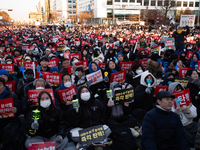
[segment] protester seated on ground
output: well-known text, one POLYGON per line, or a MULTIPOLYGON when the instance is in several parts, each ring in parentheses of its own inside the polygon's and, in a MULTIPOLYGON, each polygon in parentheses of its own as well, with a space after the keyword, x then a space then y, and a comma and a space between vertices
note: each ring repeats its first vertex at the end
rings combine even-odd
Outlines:
POLYGON ((72 83, 76 85, 74 86, 78 86, 83 84, 87 82, 85 74, 84 67, 85 66, 82 65, 78 66, 74 66, 72 67, 73 71, 73 73, 71 77, 72 77, 72 83))
POLYGON ((60 73, 68 73, 68 71, 67 66, 68 68, 71 64, 70 65, 70 60, 68 58, 64 58, 61 60, 62 68, 60 71, 60 73))
POLYGON ((109 48, 107 54, 105 56, 105 60, 104 60, 106 64, 107 62, 110 58, 112 58, 114 59, 115 55, 116 57, 116 52, 114 48, 110 47, 109 48))
POLYGON ((111 73, 116 73, 120 71, 121 71, 121 67, 120 66, 116 64, 114 59, 110 59, 106 65, 105 70, 105 72, 108 72, 108 76, 110 81, 111 73))
POLYGON ((83 51, 81 51, 81 61, 88 60, 88 62, 89 64, 92 60, 91 56, 88 54, 88 50, 87 49, 83 49, 83 51))
POLYGON ((45 50, 45 53, 44 57, 49 57, 49 56, 52 52, 50 48, 48 46, 45 50))
POLYGON ((146 70, 147 70, 151 73, 152 73, 155 78, 156 78, 160 77, 157 75, 160 74, 162 71, 162 63, 160 62, 159 64, 158 59, 162 58, 156 53, 153 53, 151 56, 151 60, 150 58, 147 62, 147 65, 146 70))
POLYGON ((142 122, 144 116, 146 112, 154 108, 155 100, 155 98, 153 96, 154 90, 153 86, 154 86, 156 80, 154 76, 150 73, 147 71, 146 71, 141 74, 140 85, 137 86, 134 90, 134 100, 132 108, 133 108, 132 116, 138 120, 140 122, 142 122))
POLYGON ((75 65, 75 63, 81 61, 76 57, 72 57, 70 62, 71 62, 72 65, 75 65))
MULTIPOLYGON (((196 70, 197 68, 197 64, 200 59, 200 54, 196 52, 194 52, 191 58, 188 58, 189 60, 187 64, 186 65, 186 66, 196 70)), ((200 73, 200 71, 197 72, 200 73)))
POLYGON ((101 61, 104 62, 104 57, 103 53, 101 53, 100 49, 96 48, 95 47, 94 52, 92 56, 92 59, 94 62, 95 58, 103 60, 101 61))
POLYGON ((45 91, 42 91, 38 96, 38 103, 39 105, 33 110, 29 111, 26 118, 27 126, 27 130, 30 137, 28 137, 27 141, 26 139, 25 146, 27 150, 28 148, 29 143, 41 142, 50 141, 56 141, 56 149, 58 150, 62 150, 66 148, 68 143, 68 139, 66 135, 66 131, 67 127, 66 120, 63 115, 61 110, 58 108, 54 106, 52 98, 49 92, 45 91), (37 109, 39 111, 36 116, 39 116, 37 121, 34 120, 34 114, 33 114, 37 109))
POLYGON ((13 77, 11 77, 6 69, 1 69, 0 72, 0 77, 4 79, 5 81, 6 82, 14 80, 11 78, 13 77))
POLYGON ((127 44, 127 46, 124 46, 123 57, 124 55, 124 59, 125 63, 127 61, 129 61, 130 55, 130 48, 127 44))
MULTIPOLYGON (((197 131, 198 127, 198 123, 197 122, 193 122, 193 119, 197 117, 197 111, 196 107, 192 104, 191 105, 185 108, 183 108, 177 107, 176 110, 174 105, 173 105, 171 110, 177 114, 178 114, 183 125, 186 133, 186 137, 189 144, 189 145, 193 147, 195 142, 195 138, 197 131)), ((179 82, 175 82, 171 84, 170 83, 168 90, 171 93, 173 93, 184 90, 184 88, 179 82)))
POLYGON ((180 59, 186 67, 187 64, 187 60, 186 58, 187 52, 185 51, 181 51, 180 54, 180 59))
POLYGON ((137 56, 135 60, 135 63, 139 64, 137 63, 139 63, 139 59, 146 59, 147 57, 147 52, 144 50, 140 50, 137 54, 137 56))
POLYGON ((179 69, 183 67, 185 67, 185 66, 180 59, 175 59, 177 60, 172 61, 168 68, 168 72, 172 72, 177 78, 179 75, 179 69))
POLYGON ((164 75, 164 79, 162 83, 160 84, 163 85, 169 85, 175 81, 175 75, 171 72, 166 72, 164 75))
POLYGON ((47 57, 43 57, 40 59, 41 71, 50 71, 50 68, 48 67, 49 59, 47 57))
MULTIPOLYGON (((118 66, 120 63, 120 62, 124 62, 125 60, 124 61, 124 57, 123 53, 120 52, 116 54, 117 62, 118 66)), ((108 61, 109 61, 109 60, 108 59, 108 61)))

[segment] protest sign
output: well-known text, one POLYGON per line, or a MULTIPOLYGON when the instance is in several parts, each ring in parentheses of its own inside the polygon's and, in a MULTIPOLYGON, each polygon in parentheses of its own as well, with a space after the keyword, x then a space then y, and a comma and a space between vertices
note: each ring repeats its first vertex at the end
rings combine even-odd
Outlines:
POLYGON ((63 41, 60 41, 56 43, 56 47, 58 47, 63 44, 63 41))
POLYGON ((4 56, 4 55, 8 54, 9 56, 13 56, 13 53, 11 52, 2 52, 3 58, 4 56))
POLYGON ((136 44, 137 40, 138 39, 129 39, 129 44, 133 45, 136 44))
POLYGON ((168 85, 160 85, 156 86, 156 87, 154 91, 153 96, 156 96, 157 93, 161 91, 167 91, 168 87, 168 85))
POLYGON ((179 78, 174 80, 176 81, 174 82, 180 82, 183 87, 186 88, 189 82, 187 79, 179 78))
MULTIPOLYGON (((33 62, 24 62, 24 66, 26 70, 28 69, 32 69, 33 71, 33 62)), ((38 62, 34 62, 35 66, 36 68, 38 64, 38 62)))
POLYGON ((88 67, 88 60, 82 60, 84 61, 77 62, 76 61, 75 66, 78 66, 83 65, 84 66, 84 70, 86 70, 88 67))
POLYGON ((124 89, 118 90, 115 91, 115 102, 129 102, 134 100, 134 89, 132 88, 128 89, 124 89))
POLYGON ((145 69, 147 66, 147 62, 148 58, 144 59, 139 59, 139 64, 141 64, 145 69))
POLYGON ((70 60, 74 57, 79 58, 77 59, 81 60, 81 54, 69 54, 68 56, 70 57, 68 57, 70 60))
POLYGON ((41 142, 29 143, 28 148, 28 150, 56 150, 56 141, 47 141, 45 142, 41 142))
POLYGON ((97 38, 99 40, 103 39, 103 35, 98 35, 97 38))
POLYGON ((187 107, 191 106, 192 102, 191 104, 191 99, 190 92, 189 88, 187 89, 173 93, 174 97, 175 95, 174 103, 174 107, 175 109, 179 107, 183 109, 187 107), (178 99, 176 98, 180 99, 180 104, 178 105, 175 100, 176 99, 178 99))
POLYGON ((181 78, 185 77, 185 73, 186 74, 188 70, 193 69, 191 68, 186 67, 183 67, 179 68, 179 77, 183 77, 181 78))
POLYGON ((14 57, 13 60, 15 65, 19 64, 16 62, 21 60, 23 56, 21 55, 22 56, 14 57))
POLYGON ((186 54, 186 59, 190 59, 192 57, 193 53, 192 51, 188 51, 187 56, 186 54))
POLYGON ((76 95, 77 91, 74 85, 71 86, 65 89, 59 90, 57 90, 58 92, 59 97, 62 102, 64 102, 68 105, 70 105, 72 100, 73 100, 73 96, 76 95))
POLYGON ((32 90, 28 90, 28 99, 29 101, 33 101, 33 104, 38 105, 38 96, 40 92, 45 91, 49 92, 52 98, 54 103, 55 103, 55 101, 54 94, 52 89, 34 89, 32 90))
POLYGON ((113 73, 111 73, 110 82, 110 83, 115 82, 117 82, 122 83, 126 81, 126 70, 124 70, 119 72, 113 73))
POLYGON ((15 71, 14 66, 14 64, 0 64, 0 69, 4 69, 8 71, 9 73, 10 74, 11 74, 15 71))
POLYGON ((105 70, 106 63, 98 63, 99 67, 104 70, 105 70))
POLYGON ((106 136, 104 130, 103 125, 100 125, 91 127, 81 130, 79 130, 79 132, 81 144, 85 145, 89 145, 88 146, 92 144, 93 143, 97 143, 105 140, 103 139, 106 139, 106 136))
MULTIPOLYGON (((38 70, 36 73, 36 78, 39 79, 40 75, 38 70)), ((45 71, 40 71, 42 76, 46 73, 50 73, 49 72, 45 71)))
POLYGON ((113 48, 114 44, 112 43, 106 43, 106 47, 110 46, 111 47, 113 48))
POLYGON ((134 62, 134 61, 130 62, 120 62, 119 65, 120 66, 122 70, 131 70, 132 66, 133 68, 134 62))
POLYGON ((160 53, 159 52, 159 47, 158 47, 151 48, 151 52, 150 50, 151 53, 156 52, 160 53))
POLYGON ((55 53, 56 51, 56 46, 52 46, 54 47, 51 47, 52 52, 55 53))
POLYGON ((59 46, 58 48, 57 46, 57 51, 59 51, 60 52, 65 50, 65 46, 59 46))
POLYGON ((56 66, 57 67, 58 67, 59 59, 59 57, 55 58, 57 59, 51 59, 48 64, 48 68, 49 66, 51 68, 56 66))
POLYGON ((0 119, 4 118, 15 117, 15 114, 11 112, 11 108, 14 107, 13 100, 13 98, 9 98, 5 99, 1 99, 0 102, 0 119))
POLYGON ((30 49, 30 45, 29 44, 27 45, 20 45, 21 49, 23 50, 30 49))
POLYGON ((50 83, 54 85, 57 85, 62 83, 62 78, 61 80, 62 73, 44 73, 43 78, 44 76, 44 80, 48 83, 50 83))
POLYGON ((166 50, 169 49, 175 49, 175 42, 174 38, 166 38, 165 40, 165 44, 164 42, 166 50))
POLYGON ((99 71, 97 71, 93 73, 91 73, 87 75, 86 76, 87 81, 91 81, 91 85, 93 85, 103 81, 102 73, 100 69, 99 71))
POLYGON ((69 74, 72 74, 73 72, 73 68, 72 67, 74 66, 68 66, 67 69, 69 74))
POLYGON ((190 27, 194 27, 195 19, 195 15, 181 15, 180 22, 180 27, 184 27, 189 26, 190 27))
POLYGON ((16 83, 16 81, 14 79, 13 81, 9 81, 5 83, 6 85, 7 86, 8 86, 11 91, 15 93, 16 83))

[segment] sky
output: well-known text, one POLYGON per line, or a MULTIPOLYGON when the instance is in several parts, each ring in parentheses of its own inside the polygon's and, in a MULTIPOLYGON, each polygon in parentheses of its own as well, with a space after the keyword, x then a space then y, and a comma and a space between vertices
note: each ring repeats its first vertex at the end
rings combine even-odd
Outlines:
POLYGON ((28 20, 29 16, 29 13, 32 12, 37 12, 36 5, 38 4, 39 0, 0 0, 0 7, 0 11, 4 11, 2 10, 1 9, 13 9, 13 11, 6 11, 10 16, 12 18, 24 18, 22 19, 27 18, 28 20))

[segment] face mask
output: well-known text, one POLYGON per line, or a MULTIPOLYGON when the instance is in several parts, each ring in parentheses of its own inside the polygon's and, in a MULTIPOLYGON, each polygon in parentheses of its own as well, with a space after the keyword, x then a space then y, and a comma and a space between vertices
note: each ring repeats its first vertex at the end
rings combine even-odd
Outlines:
POLYGON ((81 93, 81 99, 84 101, 88 101, 90 98, 90 92, 84 92, 86 93, 81 93))
POLYGON ((167 85, 168 84, 169 85, 173 83, 172 81, 168 81, 167 85))
POLYGON ((68 88, 69 87, 71 86, 71 82, 67 82, 63 84, 65 85, 64 86, 68 88))
POLYGON ((44 87, 38 87, 35 89, 44 89, 44 87))
POLYGON ((73 61, 74 63, 79 62, 77 59, 73 61))
POLYGON ((147 84, 151 84, 152 82, 152 80, 150 79, 148 79, 146 80, 147 84))
POLYGON ((7 64, 12 64, 12 61, 8 61, 7 64))
POLYGON ((136 72, 138 75, 144 72, 142 71, 144 70, 137 70, 136 72))
POLYGON ((49 99, 50 100, 40 101, 40 106, 44 108, 48 108, 51 104, 51 100, 49 99))
POLYGON ((181 34, 183 32, 181 31, 183 30, 179 29, 177 30, 178 34, 181 34))
POLYGON ((33 75, 26 75, 26 78, 29 79, 33 79, 33 75))
POLYGON ((168 81, 174 82, 174 78, 169 78, 168 81))

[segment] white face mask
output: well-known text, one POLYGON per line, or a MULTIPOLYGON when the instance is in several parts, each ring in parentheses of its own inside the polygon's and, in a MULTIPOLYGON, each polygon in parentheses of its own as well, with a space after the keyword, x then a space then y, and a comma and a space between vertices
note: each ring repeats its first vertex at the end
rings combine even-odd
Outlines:
POLYGON ((44 87, 38 87, 35 89, 44 89, 44 87))
POLYGON ((64 86, 68 88, 69 87, 71 86, 71 82, 67 82, 63 84, 65 85, 64 86))
POLYGON ((90 98, 91 97, 90 92, 84 92, 86 93, 81 93, 81 99, 84 101, 88 101, 90 98))
POLYGON ((48 108, 51 104, 51 100, 49 99, 50 100, 40 101, 40 106, 44 108, 48 108))
POLYGON ((136 72, 138 75, 144 72, 142 71, 144 70, 137 70, 136 72))
POLYGON ((12 64, 12 61, 8 61, 7 64, 12 64))
POLYGON ((75 62, 73 63, 79 62, 76 58, 73 62, 75 62))

